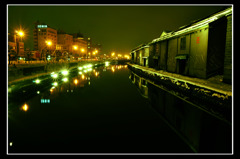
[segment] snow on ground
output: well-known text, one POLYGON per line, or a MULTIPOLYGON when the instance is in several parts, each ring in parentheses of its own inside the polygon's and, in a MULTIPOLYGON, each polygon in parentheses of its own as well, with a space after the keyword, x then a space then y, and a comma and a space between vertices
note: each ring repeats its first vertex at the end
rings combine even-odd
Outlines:
POLYGON ((162 70, 155 70, 155 69, 142 66, 134 64, 128 64, 131 65, 131 66, 141 70, 148 73, 149 74, 155 74, 160 77, 167 77, 171 79, 176 81, 180 81, 191 84, 196 86, 201 87, 214 91, 224 94, 228 96, 232 96, 232 85, 227 84, 222 82, 223 78, 223 76, 221 75, 214 76, 208 79, 203 79, 186 76, 174 73, 167 72, 162 70))

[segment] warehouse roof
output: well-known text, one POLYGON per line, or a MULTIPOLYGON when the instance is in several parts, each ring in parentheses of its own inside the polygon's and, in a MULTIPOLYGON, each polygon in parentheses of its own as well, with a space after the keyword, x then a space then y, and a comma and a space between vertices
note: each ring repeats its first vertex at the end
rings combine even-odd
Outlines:
POLYGON ((219 19, 230 14, 232 14, 232 7, 230 7, 228 8, 223 10, 219 12, 213 14, 203 19, 197 20, 192 23, 189 24, 181 27, 178 30, 170 32, 167 33, 163 31, 163 32, 160 37, 155 39, 151 42, 149 43, 154 43, 159 41, 171 38, 191 31, 199 28, 209 24, 210 23, 219 19))

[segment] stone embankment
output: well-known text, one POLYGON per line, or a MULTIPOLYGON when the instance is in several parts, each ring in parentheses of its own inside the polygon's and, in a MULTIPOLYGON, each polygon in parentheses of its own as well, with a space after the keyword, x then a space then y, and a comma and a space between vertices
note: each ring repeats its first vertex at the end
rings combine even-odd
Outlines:
POLYGON ((27 65, 17 65, 8 67, 8 85, 27 79, 34 78, 41 76, 46 75, 52 72, 57 71, 55 72, 65 69, 70 69, 78 66, 79 65, 83 65, 86 63, 98 64, 102 62, 99 61, 83 61, 79 62, 68 62, 50 63, 31 64, 27 65))
POLYGON ((224 120, 229 123, 231 123, 232 113, 232 85, 226 84, 222 82, 222 76, 217 76, 207 79, 202 79, 185 76, 179 74, 171 73, 161 70, 157 70, 134 64, 128 63, 129 69, 141 76, 149 80, 158 85, 164 89, 179 97, 196 105, 215 116, 224 120))

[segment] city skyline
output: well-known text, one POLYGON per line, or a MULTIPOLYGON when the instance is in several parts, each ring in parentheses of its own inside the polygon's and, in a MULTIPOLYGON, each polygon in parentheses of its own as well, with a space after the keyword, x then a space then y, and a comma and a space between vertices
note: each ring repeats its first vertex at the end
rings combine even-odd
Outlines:
POLYGON ((33 49, 33 33, 34 23, 38 20, 45 23, 53 28, 62 30, 69 34, 79 32, 83 33, 84 37, 91 37, 94 43, 98 43, 102 45, 102 53, 109 54, 112 52, 122 53, 123 54, 130 53, 131 50, 139 45, 150 41, 160 36, 163 30, 175 30, 184 25, 188 24, 194 20, 201 19, 222 9, 228 5, 211 5, 207 6, 205 5, 201 6, 191 5, 182 6, 170 5, 171 6, 159 5, 8 5, 8 33, 13 31, 21 26, 26 32, 26 36, 23 40, 26 48, 33 49))

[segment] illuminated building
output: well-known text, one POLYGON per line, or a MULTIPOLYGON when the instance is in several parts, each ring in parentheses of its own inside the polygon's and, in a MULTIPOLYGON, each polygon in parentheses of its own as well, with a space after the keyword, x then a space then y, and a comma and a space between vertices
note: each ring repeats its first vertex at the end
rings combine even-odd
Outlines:
POLYGON ((52 51, 54 51, 56 49, 57 41, 57 30, 56 30, 45 24, 40 24, 38 21, 35 25, 35 29, 33 30, 34 46, 34 50, 39 50, 40 52, 45 49, 52 51), (47 45, 46 41, 51 42, 51 45, 47 45))
POLYGON ((15 33, 14 34, 8 33, 8 51, 11 52, 13 51, 16 52, 17 55, 23 57, 24 57, 24 43, 21 41, 19 36, 15 33))
POLYGON ((56 49, 62 51, 72 52, 73 48, 72 49, 73 41, 73 36, 68 34, 58 34, 57 39, 57 45, 56 49))

